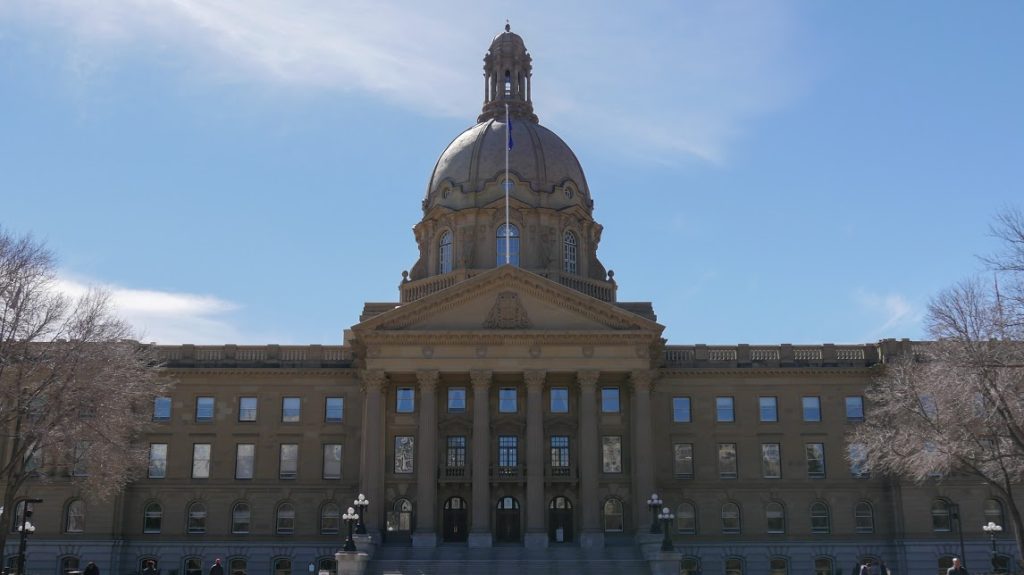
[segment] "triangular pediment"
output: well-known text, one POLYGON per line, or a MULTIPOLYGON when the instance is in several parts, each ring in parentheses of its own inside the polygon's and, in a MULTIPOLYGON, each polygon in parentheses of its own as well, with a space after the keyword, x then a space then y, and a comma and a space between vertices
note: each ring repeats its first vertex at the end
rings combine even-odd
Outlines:
POLYGON ((416 332, 487 331, 496 332, 581 332, 636 331, 660 334, 664 326, 605 302, 601 301, 514 266, 503 266, 470 278, 453 286, 371 318, 353 327, 355 333, 362 333, 398 330, 416 332))

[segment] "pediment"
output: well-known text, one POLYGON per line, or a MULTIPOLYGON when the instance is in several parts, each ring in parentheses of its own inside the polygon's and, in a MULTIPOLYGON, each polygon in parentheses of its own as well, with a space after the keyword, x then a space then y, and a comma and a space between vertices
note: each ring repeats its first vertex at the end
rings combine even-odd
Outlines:
POLYGON ((664 328, 659 324, 610 304, 582 294, 536 274, 511 266, 503 266, 473 277, 448 288, 381 314, 353 327, 355 333, 390 331, 427 332, 480 331, 497 333, 522 332, 583 332, 636 331, 660 334, 664 328))

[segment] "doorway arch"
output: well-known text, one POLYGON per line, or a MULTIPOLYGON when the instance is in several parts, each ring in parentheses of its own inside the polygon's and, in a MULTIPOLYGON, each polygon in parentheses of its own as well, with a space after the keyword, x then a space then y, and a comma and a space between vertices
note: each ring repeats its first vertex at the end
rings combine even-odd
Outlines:
POLYGON ((505 496, 498 499, 496 514, 496 540, 500 543, 515 543, 520 542, 521 538, 520 519, 520 505, 517 499, 511 496, 505 496))
POLYGON ((466 542, 468 537, 468 513, 466 501, 462 498, 457 496, 453 496, 446 500, 443 507, 443 525, 442 540, 445 542, 466 542))
POLYGON ((573 520, 573 507, 570 500, 566 497, 562 496, 557 496, 550 501, 549 506, 549 515, 548 522, 549 540, 553 543, 571 543, 574 537, 573 520))

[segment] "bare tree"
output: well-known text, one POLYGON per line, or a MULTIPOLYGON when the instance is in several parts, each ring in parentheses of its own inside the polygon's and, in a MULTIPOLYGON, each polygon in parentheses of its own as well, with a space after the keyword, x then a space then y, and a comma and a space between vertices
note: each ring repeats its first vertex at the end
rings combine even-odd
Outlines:
POLYGON ((874 472, 893 474, 921 482, 934 477, 965 475, 982 480, 999 493, 1005 502, 1018 549, 1018 561, 1024 560, 1024 524, 1016 495, 1024 486, 1024 298, 1024 220, 1020 211, 1009 209, 998 216, 993 228, 994 235, 1001 239, 1006 250, 987 260, 994 272, 993 280, 968 279, 938 294, 929 304, 926 322, 930 339, 890 363, 866 394, 872 408, 865 422, 850 433, 849 441, 866 457, 865 464, 874 472))
POLYGON ((130 327, 112 314, 108 293, 94 290, 75 300, 56 290, 54 256, 31 236, 15 237, 0 228, 0 429, 4 444, 0 452, 0 487, 3 507, 0 513, 0 551, 4 546, 18 498, 38 482, 73 482, 92 498, 103 499, 121 490, 136 472, 145 468, 147 453, 136 441, 147 422, 154 397, 163 390, 153 351, 133 340, 130 327))

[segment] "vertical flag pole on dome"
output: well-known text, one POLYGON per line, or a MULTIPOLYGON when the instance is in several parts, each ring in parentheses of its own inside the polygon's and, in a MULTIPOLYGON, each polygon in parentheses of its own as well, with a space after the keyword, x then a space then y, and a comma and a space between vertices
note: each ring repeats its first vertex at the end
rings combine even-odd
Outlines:
POLYGON ((507 103, 505 104, 506 120, 506 135, 505 164, 505 173, 503 185, 505 189, 505 226, 504 230, 505 238, 505 264, 510 264, 510 217, 509 196, 510 192, 509 169, 509 152, 512 146, 511 131, 511 127, 509 121, 509 108, 507 103))

